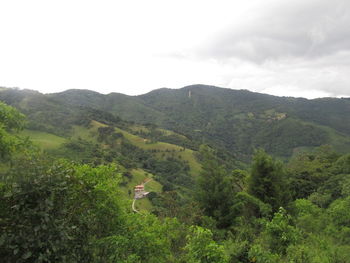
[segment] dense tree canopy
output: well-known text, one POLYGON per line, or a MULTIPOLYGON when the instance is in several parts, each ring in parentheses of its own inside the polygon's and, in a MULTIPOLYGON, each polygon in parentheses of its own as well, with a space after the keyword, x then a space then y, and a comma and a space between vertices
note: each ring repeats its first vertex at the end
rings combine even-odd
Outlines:
MULTIPOLYGON (((80 136, 65 137, 63 143, 56 148, 44 151, 38 150, 16 133, 24 124, 24 116, 15 109, 0 102, 0 259, 5 262, 55 262, 188 263, 304 262, 308 263, 331 262, 350 262, 350 154, 338 154, 329 146, 297 153, 286 163, 279 161, 262 150, 256 151, 250 164, 239 163, 229 154, 207 146, 200 146, 200 152, 192 155, 197 157, 190 161, 182 159, 187 146, 197 149, 199 141, 192 142, 178 134, 158 129, 154 126, 134 126, 101 111, 79 111, 85 116, 79 126, 78 119, 66 120, 74 129, 81 130, 80 136), (159 191, 151 192, 144 201, 149 207, 136 214, 131 210, 132 188, 147 179, 155 180, 159 191), (180 142, 180 146, 162 151, 139 147, 141 141, 156 145, 156 140, 163 137, 180 142), (95 128, 91 128, 91 118, 104 119, 95 128), (189 173, 194 164, 202 163, 198 173, 189 173), (133 135, 137 140, 137 144, 130 142, 133 135)), ((57 115, 55 120, 64 118, 62 112, 57 115)))
POLYGON ((24 125, 24 115, 18 112, 16 109, 1 102, 0 103, 0 160, 4 159, 8 157, 18 148, 22 141, 16 136, 11 133, 18 131, 22 129, 24 125))
POLYGON ((281 207, 285 207, 289 200, 289 191, 286 178, 285 172, 282 163, 273 159, 272 157, 268 155, 262 150, 258 150, 255 154, 253 158, 252 168, 249 185, 249 193, 272 207, 273 211, 277 211, 281 207))

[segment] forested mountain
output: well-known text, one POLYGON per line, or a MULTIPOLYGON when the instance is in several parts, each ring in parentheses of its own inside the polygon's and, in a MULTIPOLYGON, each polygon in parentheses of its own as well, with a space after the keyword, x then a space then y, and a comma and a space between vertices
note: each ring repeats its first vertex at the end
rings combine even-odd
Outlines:
POLYGON ((214 143, 239 154, 250 154, 253 148, 262 147, 272 154, 280 156, 289 156, 295 148, 306 146, 316 146, 327 143, 334 144, 339 148, 349 149, 350 145, 347 137, 350 133, 350 105, 349 100, 341 99, 327 99, 311 100, 292 98, 284 98, 245 91, 240 91, 228 89, 222 89, 214 87, 196 85, 177 90, 170 90, 162 89, 139 97, 146 105, 166 114, 171 121, 162 121, 160 124, 170 129, 181 130, 197 138, 203 138, 207 141, 214 143))
POLYGON ((226 150, 234 154, 241 160, 247 160, 254 150, 259 147, 276 156, 283 157, 291 156, 296 151, 326 144, 333 145, 339 152, 345 152, 350 149, 350 99, 325 98, 310 100, 300 98, 278 97, 241 90, 234 90, 202 85, 193 85, 178 90, 164 89, 156 90, 144 95, 136 96, 130 96, 114 93, 103 95, 96 92, 85 90, 70 90, 60 93, 44 95, 32 91, 5 90, 0 93, 0 98, 11 105, 19 107, 35 123, 54 122, 64 116, 70 119, 79 112, 90 110, 96 110, 110 113, 123 119, 143 124, 155 124, 163 128, 175 131, 186 136, 199 143, 206 143, 226 150))
POLYGON ((336 152, 330 145, 313 148, 318 145, 330 143, 338 150, 346 151, 349 140, 348 125, 349 101, 345 99, 323 99, 310 101, 303 99, 281 98, 244 91, 235 91, 204 86, 192 86, 179 90, 160 89, 145 95, 134 97, 118 94, 103 95, 89 91, 73 90, 56 94, 44 95, 37 92, 11 89, 0 89, 0 99, 13 107, 0 101, 0 258, 5 262, 91 262, 156 263, 160 262, 181 263, 226 263, 349 262, 350 254, 350 151, 343 153, 336 152), (276 155, 286 156, 299 147, 308 147, 306 151, 297 152, 290 158, 280 161, 259 148, 250 156, 252 160, 242 163, 235 156, 245 160, 253 148, 260 145, 276 155), (133 190, 140 183, 149 193, 145 198, 137 200, 133 190))

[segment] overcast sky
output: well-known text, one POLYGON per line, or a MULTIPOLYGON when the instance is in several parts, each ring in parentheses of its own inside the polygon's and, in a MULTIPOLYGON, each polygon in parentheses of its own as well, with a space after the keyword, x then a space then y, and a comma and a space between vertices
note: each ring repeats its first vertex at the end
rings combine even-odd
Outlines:
POLYGON ((193 84, 206 84, 235 89, 243 89, 276 95, 313 98, 327 96, 350 97, 350 0, 226 0, 175 0, 94 0, 0 0, 0 86, 26 88, 48 93, 74 88, 94 90, 103 93, 118 92, 131 95, 141 94, 161 87, 178 88, 193 84))

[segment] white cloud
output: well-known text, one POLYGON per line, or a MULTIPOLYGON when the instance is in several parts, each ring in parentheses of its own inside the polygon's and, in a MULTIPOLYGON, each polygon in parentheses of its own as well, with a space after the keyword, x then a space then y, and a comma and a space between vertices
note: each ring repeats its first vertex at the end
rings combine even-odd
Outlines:
POLYGON ((350 68, 346 66, 331 63, 327 63, 322 59, 315 61, 310 61, 303 59, 282 59, 277 61, 272 60, 261 64, 257 64, 250 62, 240 60, 236 60, 235 64, 241 64, 233 72, 228 87, 236 89, 247 89, 258 92, 281 96, 303 97, 308 98, 350 96, 349 84, 350 68))
POLYGON ((39 90, 43 92, 55 92, 73 88, 83 88, 95 90, 103 93, 118 92, 135 95, 163 87, 177 88, 195 83, 199 83, 264 92, 280 95, 321 96, 350 95, 349 84, 349 68, 350 56, 347 47, 350 42, 348 30, 349 17, 345 0, 332 1, 334 8, 326 0, 295 1, 282 4, 276 0, 258 1, 229 0, 209 1, 204 0, 180 1, 151 0, 147 1, 77 0, 73 1, 23 0, 5 0, 0 2, 0 86, 12 86, 39 90))

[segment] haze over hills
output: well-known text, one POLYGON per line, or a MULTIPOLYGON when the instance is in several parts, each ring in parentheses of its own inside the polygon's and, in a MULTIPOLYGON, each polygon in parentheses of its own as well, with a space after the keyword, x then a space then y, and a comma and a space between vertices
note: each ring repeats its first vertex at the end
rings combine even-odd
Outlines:
POLYGON ((117 93, 105 95, 90 90, 68 90, 64 92, 44 95, 33 91, 6 89, 0 92, 0 99, 21 109, 28 117, 31 123, 40 121, 47 123, 46 127, 35 127, 39 129, 46 129, 51 126, 51 131, 55 131, 54 127, 59 115, 66 116, 65 121, 69 122, 70 118, 79 118, 79 114, 87 110, 97 112, 97 111, 111 113, 110 118, 117 116, 124 120, 144 124, 151 123, 184 135, 199 143, 207 143, 227 150, 242 159, 249 157, 255 148, 262 147, 271 154, 282 157, 287 157, 300 149, 328 144, 333 145, 336 150, 343 152, 350 149, 350 99, 325 98, 310 100, 301 98, 279 97, 242 90, 235 90, 203 85, 193 85, 176 90, 163 88, 138 96, 129 96, 117 93))

